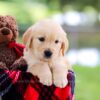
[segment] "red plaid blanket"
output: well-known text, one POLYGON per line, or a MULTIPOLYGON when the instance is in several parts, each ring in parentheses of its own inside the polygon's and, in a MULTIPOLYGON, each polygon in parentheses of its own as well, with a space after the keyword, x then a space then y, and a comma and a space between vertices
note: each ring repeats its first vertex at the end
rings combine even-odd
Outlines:
POLYGON ((0 71, 0 95, 2 95, 4 99, 5 100, 74 100, 74 90, 75 80, 74 73, 71 71, 70 70, 67 76, 68 80, 68 85, 64 88, 59 88, 54 86, 54 85, 47 87, 49 86, 45 86, 40 83, 37 77, 30 74, 30 73, 18 71, 11 71, 5 70, 7 71, 1 70, 0 71), (14 87, 16 91, 12 91, 14 92, 9 96, 9 92, 12 86, 14 87), (14 94, 15 93, 17 94, 14 94), (12 95, 13 94, 15 95, 12 95))
MULTIPOLYGON (((18 70, 13 71, 0 69, 0 96, 2 96, 2 99, 5 100, 74 100, 74 92, 75 80, 75 76, 73 71, 69 71, 67 77, 66 77, 68 80, 68 85, 64 88, 59 88, 54 86, 54 85, 47 87, 49 86, 45 86, 40 83, 38 78, 29 73, 20 71, 18 70)), ((22 54, 24 46, 19 45, 13 42, 9 44, 9 45, 10 48, 14 48, 19 55, 20 56, 22 56, 22 54)))

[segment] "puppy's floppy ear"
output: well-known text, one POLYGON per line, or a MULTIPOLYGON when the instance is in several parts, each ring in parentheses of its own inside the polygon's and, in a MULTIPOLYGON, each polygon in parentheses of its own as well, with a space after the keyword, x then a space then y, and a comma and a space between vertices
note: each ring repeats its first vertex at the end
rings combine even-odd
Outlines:
POLYGON ((32 46, 33 37, 31 35, 28 39, 28 40, 26 44, 26 48, 31 48, 32 46))
POLYGON ((64 55, 67 50, 69 45, 67 37, 65 36, 63 39, 63 41, 61 47, 61 52, 63 56, 64 56, 64 55))
POLYGON ((30 28, 28 29, 27 29, 23 36, 23 42, 26 46, 26 44, 32 32, 32 29, 30 28))
POLYGON ((33 40, 32 33, 32 28, 30 28, 24 33, 23 38, 23 42, 26 46, 26 48, 31 48, 32 44, 32 38, 33 40))

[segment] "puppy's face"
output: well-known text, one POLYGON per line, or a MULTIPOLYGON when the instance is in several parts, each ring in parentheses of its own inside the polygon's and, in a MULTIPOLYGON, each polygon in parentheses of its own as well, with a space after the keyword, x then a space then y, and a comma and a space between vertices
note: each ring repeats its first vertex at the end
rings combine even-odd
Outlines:
MULTIPOLYGON (((43 23, 43 22, 36 25, 37 27, 30 28, 26 33, 26 35, 28 31, 28 34, 30 34, 29 38, 27 42, 27 46, 29 50, 30 48, 30 52, 32 52, 33 56, 34 56, 39 59, 44 61, 48 61, 56 58, 62 55, 64 55, 65 49, 67 49, 68 45, 68 42, 66 37, 66 33, 64 33, 64 32, 58 24, 57 25, 53 23, 44 22, 46 23, 43 23)), ((25 36, 24 37, 25 39, 25 36)))
POLYGON ((58 56, 60 52, 61 46, 62 42, 61 44, 61 40, 58 34, 58 36, 55 34, 51 34, 53 33, 49 34, 48 33, 46 34, 38 34, 35 36, 34 37, 32 41, 32 45, 31 43, 33 49, 32 49, 35 56, 42 60, 46 60, 46 61, 57 57, 58 56))

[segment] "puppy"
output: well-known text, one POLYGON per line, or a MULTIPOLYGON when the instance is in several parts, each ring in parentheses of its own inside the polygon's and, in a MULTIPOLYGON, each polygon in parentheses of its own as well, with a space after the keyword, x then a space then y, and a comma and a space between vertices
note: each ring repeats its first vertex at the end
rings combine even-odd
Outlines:
POLYGON ((24 51, 24 60, 25 58, 27 62, 29 67, 28 68, 28 72, 30 72, 35 75, 37 75, 40 80, 40 82, 44 84, 49 86, 53 84, 54 84, 58 87, 62 88, 65 87, 68 81, 67 80, 67 73, 69 68, 70 70, 70 64, 68 62, 64 57, 64 55, 66 51, 68 48, 68 40, 66 34, 59 24, 49 19, 45 19, 45 20, 39 22, 32 26, 27 30, 23 36, 23 41, 26 46, 26 49, 24 51))

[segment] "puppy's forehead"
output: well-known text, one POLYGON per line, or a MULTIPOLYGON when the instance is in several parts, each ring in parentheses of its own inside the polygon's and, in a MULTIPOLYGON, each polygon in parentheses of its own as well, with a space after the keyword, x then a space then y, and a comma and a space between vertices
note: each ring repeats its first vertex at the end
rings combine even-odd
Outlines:
POLYGON ((41 21, 37 23, 33 26, 33 32, 37 35, 44 36, 48 37, 46 36, 53 37, 51 36, 55 37, 59 37, 60 36, 61 38, 62 35, 66 35, 66 34, 62 28, 59 24, 51 20, 44 20, 42 21, 41 21))

